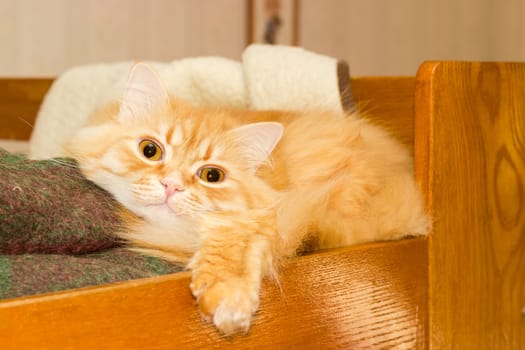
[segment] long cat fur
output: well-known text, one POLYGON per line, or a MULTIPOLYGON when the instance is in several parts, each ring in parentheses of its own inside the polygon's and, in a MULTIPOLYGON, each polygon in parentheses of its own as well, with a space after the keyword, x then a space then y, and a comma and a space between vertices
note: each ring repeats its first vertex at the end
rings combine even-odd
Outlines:
POLYGON ((128 224, 126 231, 118 233, 133 246, 146 252, 187 263, 192 272, 191 289, 202 311, 225 335, 248 331, 252 317, 258 306, 261 281, 267 275, 276 276, 281 260, 296 254, 306 240, 315 242, 318 248, 328 248, 373 241, 397 239, 406 235, 425 235, 430 226, 421 197, 413 177, 412 161, 406 149, 386 132, 357 115, 344 116, 326 112, 243 111, 193 106, 169 96, 157 76, 148 66, 139 63, 133 68, 122 100, 94 115, 66 146, 66 152, 78 160, 84 175, 111 193, 126 208, 121 215, 128 224), (199 178, 198 171, 209 165, 224 169, 224 181, 211 184, 199 178), (145 139, 159 143, 163 159, 155 161, 146 158, 139 148, 139 142, 145 139), (166 182, 177 183, 176 192, 168 196, 166 182))

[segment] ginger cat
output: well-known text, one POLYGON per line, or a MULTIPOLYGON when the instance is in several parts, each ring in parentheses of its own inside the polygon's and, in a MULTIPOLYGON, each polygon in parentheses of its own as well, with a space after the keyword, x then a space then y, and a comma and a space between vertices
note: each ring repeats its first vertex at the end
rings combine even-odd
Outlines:
POLYGON ((96 114, 66 146, 67 153, 77 159, 84 175, 109 192, 127 209, 122 214, 128 225, 127 230, 119 234, 134 247, 149 253, 184 262, 192 272, 191 290, 198 302, 201 311, 225 335, 248 331, 252 318, 258 307, 261 282, 265 276, 277 277, 279 265, 283 258, 294 256, 306 240, 313 241, 320 249, 372 241, 396 239, 409 235, 425 235, 430 224, 413 177, 412 162, 408 152, 384 131, 355 115, 344 116, 324 112, 312 113, 236 111, 219 108, 197 108, 170 97, 155 73, 145 64, 139 63, 133 68, 121 101, 96 114))

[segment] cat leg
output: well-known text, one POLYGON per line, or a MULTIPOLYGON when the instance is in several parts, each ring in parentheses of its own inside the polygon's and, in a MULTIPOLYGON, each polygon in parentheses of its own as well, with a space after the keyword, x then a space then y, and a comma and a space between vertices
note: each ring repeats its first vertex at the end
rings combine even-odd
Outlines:
POLYGON ((249 329, 253 315, 258 308, 261 283, 263 277, 273 270, 271 242, 271 238, 274 229, 267 218, 263 220, 244 213, 236 213, 241 219, 233 219, 230 215, 223 225, 215 222, 207 227, 201 246, 190 262, 189 267, 192 271, 192 281, 190 287, 204 318, 213 322, 220 332, 226 335, 232 335, 236 333, 247 333, 249 329))

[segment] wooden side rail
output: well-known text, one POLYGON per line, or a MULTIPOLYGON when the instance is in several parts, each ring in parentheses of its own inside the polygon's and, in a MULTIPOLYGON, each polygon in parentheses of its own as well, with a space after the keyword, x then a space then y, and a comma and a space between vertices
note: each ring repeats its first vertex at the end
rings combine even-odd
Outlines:
POLYGON ((214 327, 201 320, 189 290, 189 274, 184 273, 41 296, 15 299, 0 303, 0 349, 7 349, 174 349, 338 349, 365 348, 424 347, 427 329, 427 296, 425 287, 427 278, 426 240, 419 239, 357 247, 315 254, 297 259, 282 271, 282 291, 275 285, 268 282, 264 284, 261 306, 249 335, 229 339, 220 337, 214 327))

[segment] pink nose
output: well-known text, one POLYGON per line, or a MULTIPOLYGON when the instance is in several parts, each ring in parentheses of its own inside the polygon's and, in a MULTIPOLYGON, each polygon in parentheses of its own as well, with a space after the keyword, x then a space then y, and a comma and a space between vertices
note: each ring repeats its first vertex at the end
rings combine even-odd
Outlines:
POLYGON ((166 194, 166 199, 170 198, 175 192, 181 192, 185 190, 184 186, 180 183, 180 181, 168 178, 167 178, 160 180, 161 184, 164 186, 166 194))

